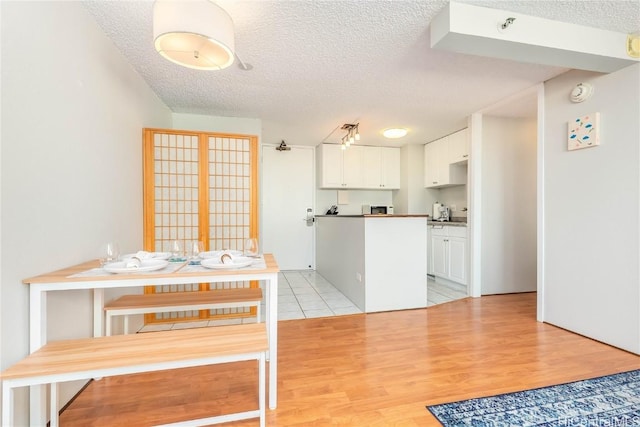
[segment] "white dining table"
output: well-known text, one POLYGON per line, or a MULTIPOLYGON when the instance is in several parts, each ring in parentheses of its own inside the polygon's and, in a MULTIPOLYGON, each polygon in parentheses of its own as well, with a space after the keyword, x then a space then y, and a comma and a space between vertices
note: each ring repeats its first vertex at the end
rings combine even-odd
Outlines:
MULTIPOLYGON (((104 271, 100 266, 98 260, 89 261, 75 266, 23 280, 29 286, 30 302, 30 353, 34 352, 47 343, 47 292, 84 289, 90 289, 93 293, 93 335, 97 337, 104 335, 104 290, 116 288, 205 283, 251 281, 257 280, 263 285, 266 296, 265 319, 267 326, 269 348, 268 353, 269 368, 268 397, 269 409, 277 408, 277 330, 278 278, 279 268, 272 254, 264 254, 262 258, 250 266, 231 270, 221 270, 189 265, 185 263, 178 265, 171 263, 164 269, 150 272, 113 274, 104 271)), ((46 386, 33 386, 30 391, 30 425, 46 425, 46 386)))

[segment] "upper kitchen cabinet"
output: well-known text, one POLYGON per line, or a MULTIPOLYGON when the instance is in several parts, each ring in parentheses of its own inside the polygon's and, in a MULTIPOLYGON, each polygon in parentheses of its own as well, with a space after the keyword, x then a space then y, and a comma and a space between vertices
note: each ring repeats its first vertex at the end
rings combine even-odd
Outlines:
POLYGON ((469 133, 467 128, 452 134, 448 136, 449 163, 454 164, 468 161, 469 155, 469 133))
POLYGON ((445 175, 443 164, 448 168, 446 140, 446 136, 445 138, 439 139, 425 145, 424 151, 425 179, 425 187, 436 187, 444 183, 448 183, 448 179, 445 175))
POLYGON ((468 149, 464 149, 464 145, 460 142, 466 140, 466 129, 461 131, 426 144, 424 150, 425 159, 424 163, 425 167, 425 188, 435 188, 466 184, 467 178, 467 171, 466 164, 462 163, 458 160, 454 162, 451 160, 460 158, 464 159, 468 159, 468 149), (462 132, 464 135, 456 135, 462 132), (451 147, 453 144, 455 148, 451 147))
POLYGON ((400 148, 364 146, 364 188, 371 189, 380 189, 389 190, 400 189, 400 148))
POLYGON ((352 146, 344 151, 339 144, 322 144, 317 147, 318 171, 320 175, 318 179, 321 188, 363 188, 364 184, 364 146, 352 146))

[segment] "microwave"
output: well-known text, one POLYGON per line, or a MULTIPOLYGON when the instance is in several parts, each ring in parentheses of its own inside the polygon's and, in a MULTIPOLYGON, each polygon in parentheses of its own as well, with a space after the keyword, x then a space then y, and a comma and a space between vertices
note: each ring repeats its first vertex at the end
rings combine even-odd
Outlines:
POLYGON ((362 205, 362 214, 369 215, 390 215, 394 213, 393 206, 391 205, 362 205))

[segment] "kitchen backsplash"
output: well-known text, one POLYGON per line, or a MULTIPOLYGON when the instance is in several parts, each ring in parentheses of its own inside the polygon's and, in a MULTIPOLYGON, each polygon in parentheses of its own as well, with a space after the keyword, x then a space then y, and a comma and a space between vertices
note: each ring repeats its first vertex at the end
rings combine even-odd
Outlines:
POLYGON ((439 192, 437 201, 451 209, 450 215, 453 217, 467 217, 467 211, 461 210, 464 208, 468 208, 467 195, 467 188, 466 184, 461 186, 456 186, 439 189, 439 192), (456 211, 451 210, 452 206, 456 206, 456 211))
POLYGON ((467 212, 461 209, 469 207, 467 200, 467 185, 457 185, 459 186, 434 189, 426 189, 427 195, 426 199, 427 201, 427 209, 431 212, 432 205, 436 202, 438 202, 450 208, 451 209, 454 205, 457 209, 450 212, 451 217, 458 217, 467 218, 467 212))
POLYGON ((379 205, 392 205, 392 191, 368 190, 326 190, 318 189, 316 192, 316 214, 325 214, 331 205, 337 205, 339 214, 344 215, 358 215, 362 213, 362 204, 379 205), (347 198, 349 203, 338 203, 338 191, 342 192, 342 198, 347 198))
MULTIPOLYGON (((352 190, 316 189, 316 214, 324 214, 333 205, 337 205, 339 214, 344 215, 360 215, 363 204, 378 205, 393 205, 393 191, 366 190, 352 190), (338 196, 338 191, 342 192, 342 198, 347 198, 347 203, 339 203, 338 196)), ((468 212, 461 210, 468 207, 467 196, 467 185, 436 189, 426 189, 429 195, 424 213, 431 215, 431 206, 436 200, 441 203, 449 207, 456 205, 456 211, 451 213, 451 217, 466 217, 468 212)), ((396 210, 396 214, 403 213, 396 210)))

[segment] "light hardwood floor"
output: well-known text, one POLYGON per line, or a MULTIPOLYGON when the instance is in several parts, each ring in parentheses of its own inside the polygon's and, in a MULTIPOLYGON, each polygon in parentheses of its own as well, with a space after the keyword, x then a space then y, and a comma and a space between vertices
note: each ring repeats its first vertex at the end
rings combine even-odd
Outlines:
MULTIPOLYGON (((536 322, 536 294, 530 293, 463 299, 425 309, 283 321, 279 322, 279 394, 277 411, 267 410, 267 426, 439 426, 425 407, 427 405, 545 386, 640 368, 640 357, 550 325, 536 322)), ((92 382, 61 415, 61 426, 145 426, 252 408, 256 400, 256 367, 249 363, 108 378, 92 382)), ((224 426, 258 426, 257 420, 248 420, 224 426)))

